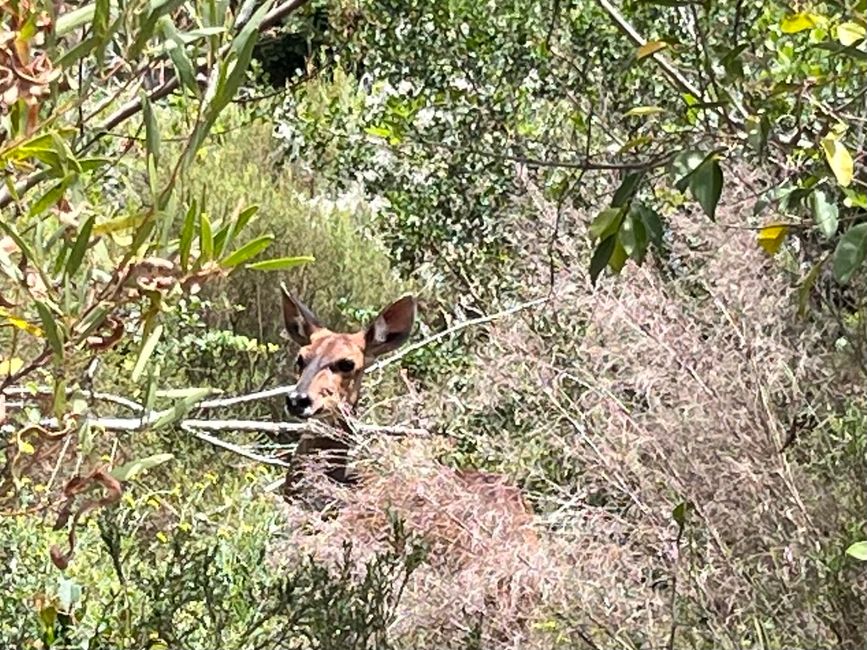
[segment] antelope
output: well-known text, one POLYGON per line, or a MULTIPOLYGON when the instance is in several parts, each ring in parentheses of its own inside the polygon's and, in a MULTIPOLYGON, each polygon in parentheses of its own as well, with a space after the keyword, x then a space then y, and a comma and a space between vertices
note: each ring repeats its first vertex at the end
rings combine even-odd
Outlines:
MULTIPOLYGON (((324 327, 308 307, 281 285, 284 325, 290 339, 299 346, 295 363, 296 385, 286 397, 286 410, 291 415, 303 419, 318 418, 338 429, 347 429, 346 416, 353 411, 358 401, 364 372, 375 359, 398 348, 408 340, 415 321, 417 306, 415 298, 410 295, 403 296, 383 309, 365 329, 352 333, 339 333, 324 327)), ((457 470, 454 475, 484 501, 498 502, 499 506, 529 515, 532 511, 518 488, 507 484, 503 476, 475 470, 457 470)), ((346 463, 349 445, 341 440, 316 434, 303 436, 296 449, 296 459, 317 450, 328 451, 331 457, 326 475, 340 483, 355 483, 357 479, 348 472, 346 463)), ((285 496, 290 497, 298 474, 293 467, 286 479, 285 496)))

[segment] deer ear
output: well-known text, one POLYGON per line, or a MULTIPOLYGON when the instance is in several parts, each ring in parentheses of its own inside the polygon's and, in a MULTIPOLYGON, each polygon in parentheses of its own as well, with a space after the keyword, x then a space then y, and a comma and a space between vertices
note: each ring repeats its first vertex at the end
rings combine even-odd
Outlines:
POLYGON ((365 332, 365 356, 371 359, 398 348, 409 338, 414 323, 416 312, 416 299, 412 296, 404 296, 381 311, 365 332))
POLYGON ((322 327, 311 310, 289 292, 285 285, 281 283, 282 297, 282 306, 285 329, 292 340, 301 346, 309 344, 311 335, 322 327))

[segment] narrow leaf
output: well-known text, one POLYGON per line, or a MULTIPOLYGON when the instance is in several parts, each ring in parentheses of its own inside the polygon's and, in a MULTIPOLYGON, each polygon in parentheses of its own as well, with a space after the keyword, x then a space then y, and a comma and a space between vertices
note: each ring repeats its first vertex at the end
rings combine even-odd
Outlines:
POLYGON ((145 126, 147 151, 149 155, 153 158, 155 166, 159 166, 160 156, 160 150, 161 138, 158 124, 156 120, 150 100, 143 93, 142 100, 142 108, 145 126))
POLYGON ((783 19, 780 26, 783 33, 792 34, 814 28, 820 25, 824 20, 822 16, 808 12, 800 12, 783 19))
POLYGON ((61 331, 49 307, 42 301, 38 300, 34 302, 41 321, 44 334, 58 359, 63 358, 63 341, 61 331))
POLYGON ((113 477, 120 481, 128 481, 132 479, 137 475, 147 470, 174 459, 174 454, 168 453, 160 453, 144 458, 131 461, 119 467, 113 469, 110 473, 113 477))
POLYGON ((132 382, 138 382, 161 336, 163 329, 163 325, 157 325, 144 343, 135 364, 132 373, 132 382))
POLYGON ((210 261, 213 257, 213 236, 210 221, 206 214, 204 212, 199 215, 200 223, 200 259, 203 261, 210 261))
POLYGON ((315 258, 311 256, 298 256, 296 257, 287 257, 270 259, 257 262, 246 265, 247 269, 263 271, 283 270, 295 267, 302 264, 314 262, 315 258))
POLYGON ((220 264, 226 268, 230 268, 247 261, 267 248, 274 239, 274 235, 265 235, 249 242, 238 249, 223 260, 220 264))
POLYGON ((72 276, 79 269, 90 241, 91 235, 95 220, 95 216, 91 216, 84 224, 81 228, 67 260, 65 271, 67 276, 72 276))
POLYGON ((197 215, 197 207, 196 200, 193 199, 187 211, 182 229, 179 245, 179 259, 182 270, 186 272, 189 267, 189 259, 195 227, 195 219, 197 215))
POLYGON ((656 41, 649 41, 637 49, 636 54, 636 58, 640 60, 652 55, 657 52, 661 51, 667 47, 667 43, 658 40, 656 41))

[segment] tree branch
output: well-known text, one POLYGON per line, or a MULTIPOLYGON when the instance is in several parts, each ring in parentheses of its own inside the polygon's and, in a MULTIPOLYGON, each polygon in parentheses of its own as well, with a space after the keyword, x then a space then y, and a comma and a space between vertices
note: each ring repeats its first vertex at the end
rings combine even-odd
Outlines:
MULTIPOLYGON (((94 144, 116 127, 141 111, 144 103, 140 97, 136 97, 125 104, 106 119, 97 129, 92 138, 85 143, 76 152, 76 156, 84 153, 94 144)), ((263 19, 258 28, 257 32, 265 31, 293 13, 310 1, 308 0, 289 0, 280 4, 269 12, 263 19)), ((20 196, 48 178, 50 173, 46 170, 39 170, 20 180, 15 183, 15 195, 20 196)), ((180 87, 180 78, 176 73, 173 77, 148 94, 148 101, 154 102, 164 98, 180 87)), ((0 209, 7 207, 14 199, 13 194, 3 187, 0 191, 0 209)), ((231 48, 231 42, 225 45, 218 53, 221 57, 226 55, 231 48)), ((247 21, 245 20, 236 25, 236 34, 243 28, 247 21)), ((206 66, 200 66, 196 72, 204 70, 206 66)))

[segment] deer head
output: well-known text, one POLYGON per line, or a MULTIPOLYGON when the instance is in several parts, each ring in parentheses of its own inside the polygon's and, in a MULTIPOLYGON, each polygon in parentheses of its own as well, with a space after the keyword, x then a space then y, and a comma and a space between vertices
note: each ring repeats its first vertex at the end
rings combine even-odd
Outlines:
POLYGON ((322 326, 312 311, 282 286, 282 302, 285 327, 291 339, 300 346, 295 363, 297 381, 294 391, 287 396, 286 405, 290 414, 304 418, 314 417, 337 418, 342 413, 353 408, 358 400, 364 371, 376 358, 401 346, 409 337, 415 320, 416 302, 413 296, 404 296, 381 311, 366 329, 353 333, 337 333, 322 326))

